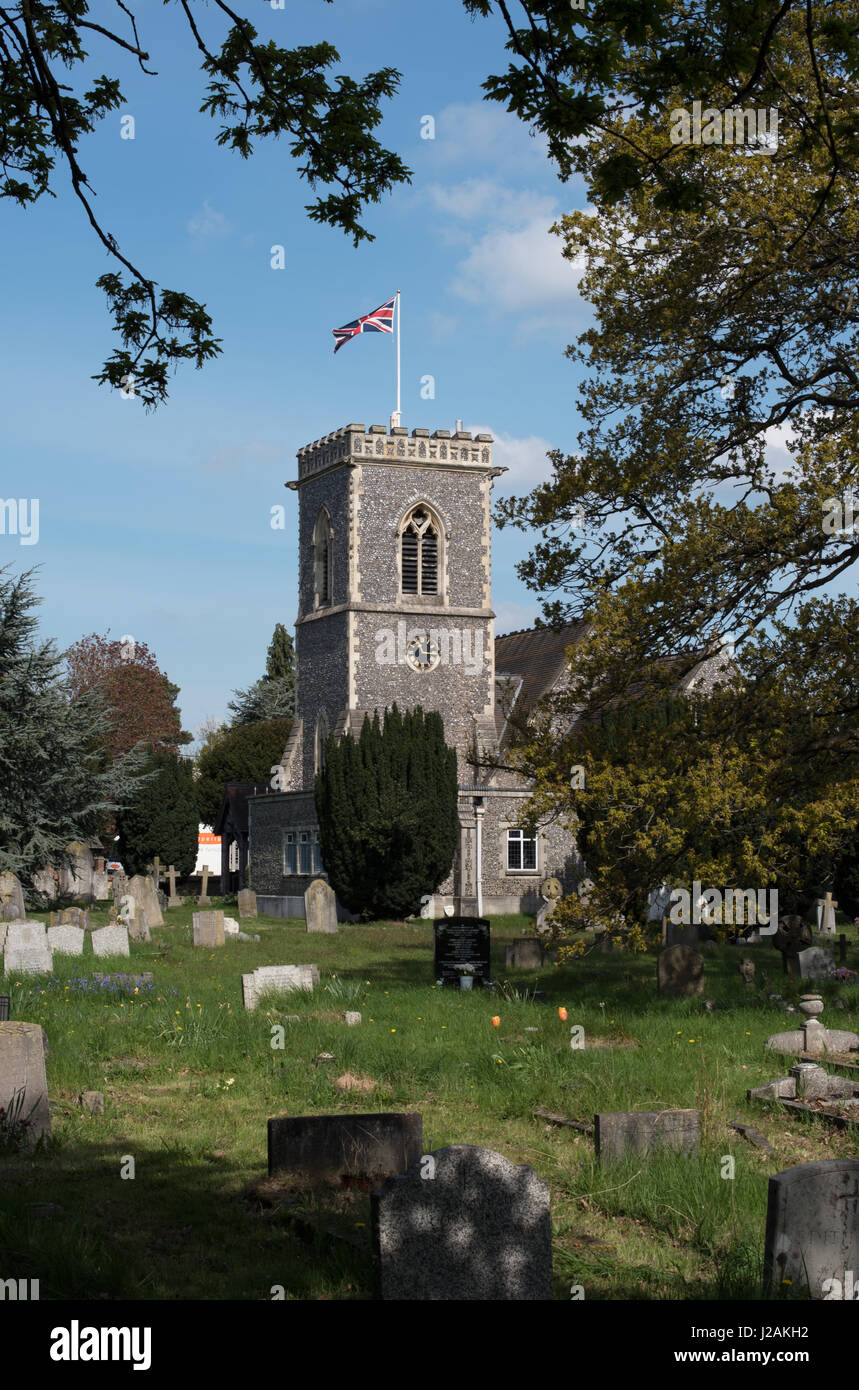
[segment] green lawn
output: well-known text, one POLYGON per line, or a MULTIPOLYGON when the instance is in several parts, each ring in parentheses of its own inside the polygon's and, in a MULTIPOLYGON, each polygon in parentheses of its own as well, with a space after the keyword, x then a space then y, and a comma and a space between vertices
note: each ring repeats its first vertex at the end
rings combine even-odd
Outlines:
MULTIPOLYGON (((269 1299, 276 1284, 292 1299, 371 1297, 367 1200, 362 1193, 346 1193, 323 1219, 346 1239, 294 1225, 295 1203, 266 1182, 266 1120, 272 1115, 411 1109, 423 1113, 425 1152, 450 1143, 481 1144, 534 1167, 551 1184, 556 1297, 566 1300, 577 1283, 590 1299, 755 1298, 760 1287, 768 1174, 813 1159, 857 1154, 852 1136, 748 1104, 745 1089, 785 1074, 791 1060, 762 1054, 766 1034, 799 1022, 767 995, 799 996, 770 945, 707 954, 705 997, 714 1002, 659 1000, 655 986, 655 950, 644 955, 600 954, 538 973, 504 969, 504 942, 530 929, 524 917, 493 919, 493 976, 503 987, 495 996, 434 988, 430 923, 342 925, 337 936, 309 935, 301 922, 262 918, 242 926, 262 939, 209 951, 192 948, 189 906, 168 911, 150 946, 133 945, 130 961, 60 960, 54 982, 7 979, 0 992, 12 994, 12 1018, 40 1022, 47 1031, 54 1135, 44 1155, 0 1157, 0 1277, 39 1278, 42 1299, 269 1299), (590 1137, 532 1118, 537 1107, 589 1122, 597 1111, 697 1106, 703 1115, 701 1155, 597 1166, 590 1137), (240 976, 258 965, 316 961, 323 977, 316 992, 267 1000, 251 1015, 242 1008, 240 976), (73 985, 94 970, 153 971, 156 988, 133 997, 88 992, 73 985), (758 1126, 775 1147, 778 1157, 762 1155, 726 1126, 735 1117, 758 1126), (76 1097, 84 1088, 105 1093, 105 1115, 82 1113, 76 1097), (746 989, 735 968, 745 953, 758 964, 755 989, 746 989), (272 1049, 272 1024, 294 1013, 282 1050, 272 1049), (363 1093, 336 1088, 345 1073, 375 1086, 363 1093), (585 1028, 586 1051, 569 1048, 572 1025, 585 1028), (536 985, 548 993, 548 1006, 521 997, 536 985), (63 1210, 40 1220, 35 1203, 57 1203, 63 1210), (734 1180, 721 1178, 725 1154, 736 1158, 734 1180), (346 1028, 345 1009, 361 1010, 361 1026, 346 1028), (321 1052, 334 1053, 334 1064, 315 1064, 321 1052)), ((858 987, 826 982, 824 994, 846 999, 846 1011, 828 1007, 823 1022, 859 1029, 858 987)), ((856 932, 849 928, 848 966, 859 969, 856 932)))

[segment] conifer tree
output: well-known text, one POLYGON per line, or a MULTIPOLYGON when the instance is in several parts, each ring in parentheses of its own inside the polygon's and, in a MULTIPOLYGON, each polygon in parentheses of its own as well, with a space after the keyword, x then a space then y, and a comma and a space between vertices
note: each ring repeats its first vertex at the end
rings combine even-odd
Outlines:
POLYGON ((365 720, 357 742, 351 735, 327 740, 324 772, 316 779, 316 799, 323 863, 330 882, 344 907, 372 918, 409 916, 419 910, 422 896, 433 893, 450 872, 458 839, 456 752, 445 744, 443 720, 437 712, 426 713, 419 707, 402 715, 395 704, 380 721, 378 713, 365 720))

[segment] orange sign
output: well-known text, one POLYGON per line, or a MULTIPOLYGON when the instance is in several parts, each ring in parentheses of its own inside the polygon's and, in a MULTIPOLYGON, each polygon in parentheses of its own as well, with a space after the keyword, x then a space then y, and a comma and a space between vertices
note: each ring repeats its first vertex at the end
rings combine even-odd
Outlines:
POLYGON ((198 843, 201 845, 205 844, 220 845, 222 841, 220 836, 205 832, 198 832, 198 843))

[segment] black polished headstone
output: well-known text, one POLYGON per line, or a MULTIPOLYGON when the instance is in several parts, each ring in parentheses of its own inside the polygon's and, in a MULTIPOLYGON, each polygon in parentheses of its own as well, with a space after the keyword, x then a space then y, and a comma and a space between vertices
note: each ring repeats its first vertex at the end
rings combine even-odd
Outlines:
POLYGON ((490 979, 490 922, 485 919, 466 917, 447 917, 434 920, 435 970, 435 979, 458 988, 462 972, 457 966, 473 965, 472 978, 482 985, 490 979))

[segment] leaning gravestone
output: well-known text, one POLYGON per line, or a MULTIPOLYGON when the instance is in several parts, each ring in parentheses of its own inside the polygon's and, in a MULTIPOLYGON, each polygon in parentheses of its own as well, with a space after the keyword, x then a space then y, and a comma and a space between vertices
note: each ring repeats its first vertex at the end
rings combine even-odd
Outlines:
POLYGON ((453 916, 434 920, 434 968, 436 980, 441 980, 444 985, 459 987, 463 973, 482 984, 490 979, 490 923, 486 919, 453 916))
POLYGON ((147 875, 136 875, 127 882, 124 892, 134 897, 136 909, 141 909, 146 912, 149 929, 165 925, 159 899, 155 889, 153 880, 147 875))
POLYGON ((42 1028, 36 1024, 14 1021, 0 1022, 0 1134, 5 1128, 14 1127, 28 1145, 34 1145, 42 1135, 52 1133, 45 1072, 45 1045, 42 1028))
POLYGON ((268 1122, 268 1175, 287 1174, 315 1184, 341 1185, 345 1178, 367 1182, 381 1181, 393 1174, 404 1172, 422 1156, 422 1115, 414 1113, 375 1113, 272 1118, 268 1122))
POLYGON ((843 1284, 849 1271, 852 1280, 859 1276, 859 1160, 843 1158, 815 1162, 794 1167, 772 1176, 769 1181, 764 1266, 764 1296, 772 1297, 783 1290, 787 1280, 793 1295, 807 1288, 812 1299, 834 1298, 835 1292, 826 1281, 837 1281, 843 1298, 843 1284))
POLYGON ((62 924, 47 928, 47 941, 52 953, 74 956, 82 956, 84 952, 84 942, 86 933, 81 927, 68 924, 62 924))
POLYGON ((10 923, 7 930, 4 948, 4 971, 6 975, 16 972, 39 974, 52 972, 52 958, 44 923, 10 923))
POLYGON ((258 914, 256 893, 250 889, 243 889, 238 892, 238 909, 240 918, 256 918, 258 914))
POLYGON ((324 879, 314 879, 305 891, 305 905, 306 927, 309 933, 335 934, 338 930, 335 892, 324 879))
POLYGON ((132 916, 130 914, 127 923, 129 941, 144 943, 151 943, 151 936, 149 930, 147 913, 141 909, 137 909, 132 916))
POLYGON ((259 999, 266 993, 285 993, 297 990, 311 991, 319 981, 319 970, 315 964, 258 967, 255 971, 242 975, 243 1001, 246 1009, 251 1010, 256 1009, 259 999))
POLYGON ((219 909, 193 913, 193 943, 195 947, 213 948, 225 946, 224 922, 224 913, 219 909))
POLYGON ((0 874, 0 906, 8 899, 15 911, 11 916, 12 920, 26 918, 26 913, 22 885, 14 873, 7 871, 0 874))
POLYGON ((106 926, 91 933, 93 951, 95 955, 101 957, 130 955, 128 929, 123 926, 116 925, 114 926, 106 926))
POLYGON ((527 1165, 518 1166, 490 1149, 464 1145, 445 1147, 416 1160, 403 1175, 389 1178, 371 1198, 372 1229, 377 1296, 384 1300, 435 1301, 549 1301, 553 1298, 549 1186, 527 1165))
POLYGON ((702 954, 692 947, 683 945, 673 945, 660 952, 657 963, 658 991, 660 997, 672 998, 696 996, 702 994, 704 982, 704 963, 702 954))
POLYGON ((632 1154, 648 1157, 662 1149, 696 1156, 699 1146, 700 1112, 695 1109, 681 1110, 626 1112, 596 1114, 594 1118, 595 1151, 599 1158, 620 1158, 632 1154))
POLYGON ((827 949, 817 946, 811 946, 797 954, 801 979, 814 980, 829 979, 836 967, 833 953, 827 949))

